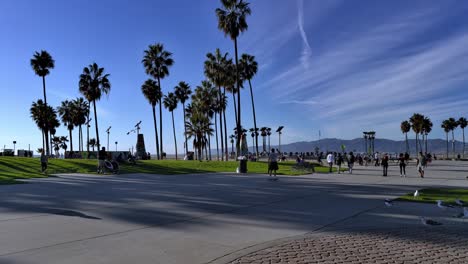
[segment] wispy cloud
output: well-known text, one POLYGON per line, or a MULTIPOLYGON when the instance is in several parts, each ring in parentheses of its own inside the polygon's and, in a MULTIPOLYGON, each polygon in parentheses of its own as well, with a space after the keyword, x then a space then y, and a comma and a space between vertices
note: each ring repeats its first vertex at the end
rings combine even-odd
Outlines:
MULTIPOLYGON (((461 85, 468 80, 468 31, 455 31, 442 37, 422 42, 417 39, 440 22, 433 8, 422 12, 408 13, 391 17, 379 24, 357 29, 335 37, 319 54, 314 53, 310 60, 305 61, 310 49, 304 29, 301 25, 302 16, 299 12, 298 23, 301 33, 304 49, 300 57, 301 64, 286 68, 265 84, 271 90, 275 100, 279 103, 286 102, 310 106, 308 116, 316 121, 332 121, 336 124, 341 122, 353 126, 360 131, 364 125, 372 129, 395 127, 392 134, 398 131, 398 123, 415 112, 421 112, 428 115, 434 119, 438 119, 455 111, 461 112, 461 104, 467 98, 447 98, 457 93, 463 94, 461 85)), ((343 128, 339 125, 329 124, 328 129, 329 136, 343 136, 343 128)), ((299 10, 303 3, 299 0, 299 10)))
POLYGON ((311 48, 308 41, 307 35, 304 29, 304 1, 302 0, 298 0, 298 20, 297 18, 298 27, 303 43, 303 48, 300 60, 303 66, 307 69, 309 68, 309 62, 312 52, 311 53, 311 48))

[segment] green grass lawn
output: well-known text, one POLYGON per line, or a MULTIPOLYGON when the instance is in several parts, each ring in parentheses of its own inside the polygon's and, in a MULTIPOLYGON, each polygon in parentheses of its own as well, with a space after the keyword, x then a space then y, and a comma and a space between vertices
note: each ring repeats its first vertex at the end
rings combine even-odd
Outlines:
POLYGON ((419 191, 420 195, 417 197, 413 197, 414 193, 410 193, 406 195, 399 197, 398 200, 403 201, 419 202, 426 203, 436 203, 437 200, 441 200, 448 203, 455 205, 455 199, 460 199, 468 203, 468 189, 451 189, 445 188, 439 189, 431 188, 429 189, 423 189, 419 191))
MULTIPOLYGON (((167 175, 197 173, 224 172, 235 172, 239 162, 231 161, 227 162, 213 161, 205 161, 201 162, 197 161, 169 160, 160 161, 154 160, 149 160, 145 161, 138 161, 136 165, 122 164, 119 172, 123 174, 130 173, 166 174, 167 175)), ((8 157, 0 157, 0 184, 18 183, 14 179, 22 179, 42 177, 47 177, 40 172, 41 166, 38 158, 8 157)), ((76 159, 72 160, 56 159, 50 159, 47 174, 70 173, 96 173, 97 160, 86 160, 76 159)), ((306 173, 304 172, 290 170, 296 162, 283 162, 279 164, 278 175, 301 175, 306 173)), ((248 162, 248 173, 267 173, 267 162, 248 162)), ((319 173, 324 173, 328 172, 328 167, 315 167, 315 171, 319 173)))

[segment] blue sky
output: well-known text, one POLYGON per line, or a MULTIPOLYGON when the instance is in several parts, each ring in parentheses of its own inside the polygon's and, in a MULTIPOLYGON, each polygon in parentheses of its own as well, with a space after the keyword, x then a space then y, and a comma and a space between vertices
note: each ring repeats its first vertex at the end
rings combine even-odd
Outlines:
MULTIPOLYGON (((323 137, 336 137, 348 139, 360 137, 363 130, 375 130, 380 138, 403 139, 398 124, 415 112, 423 113, 432 119, 435 128, 429 138, 443 138, 445 133, 439 128, 442 120, 448 117, 467 116, 468 94, 468 36, 467 19, 468 1, 424 1, 264 0, 251 1, 252 15, 248 18, 249 30, 239 38, 239 51, 255 55, 259 63, 259 73, 252 82, 256 100, 258 126, 285 126, 283 143, 317 139, 319 129, 323 137)), ((163 92, 168 93, 180 81, 187 81, 194 89, 203 79, 203 63, 207 52, 212 52, 218 48, 233 55, 233 43, 218 30, 214 9, 220 5, 216 0, 131 1, 115 0, 48 1, 2 0, 0 4, 0 58, 0 83, 2 108, 0 138, 0 146, 12 147, 12 140, 18 141, 17 148, 35 149, 41 145, 41 135, 28 114, 32 102, 42 97, 42 81, 32 71, 29 62, 34 52, 43 49, 49 51, 56 61, 56 66, 47 78, 48 102, 56 107, 63 100, 78 97, 78 77, 84 67, 95 61, 109 73, 112 86, 111 94, 97 102, 101 142, 106 142, 105 128, 112 125, 110 142, 119 141, 119 149, 129 149, 135 142, 135 135, 125 135, 141 119, 148 151, 154 153, 154 135, 151 108, 141 93, 140 86, 147 78, 141 63, 143 52, 149 44, 160 42, 172 53, 175 62, 168 77, 162 81, 163 92)), ((169 154, 174 152, 170 114, 165 111, 163 116, 165 149, 169 154)), ((243 126, 253 127, 248 90, 243 90, 243 126)), ((180 106, 175 112, 179 152, 183 152, 182 144, 183 136, 182 110, 180 106)), ((234 126, 231 100, 227 113, 229 130, 234 126)), ((62 126, 56 134, 69 135, 62 126)), ((272 137, 272 143, 276 143, 278 138, 272 137)))

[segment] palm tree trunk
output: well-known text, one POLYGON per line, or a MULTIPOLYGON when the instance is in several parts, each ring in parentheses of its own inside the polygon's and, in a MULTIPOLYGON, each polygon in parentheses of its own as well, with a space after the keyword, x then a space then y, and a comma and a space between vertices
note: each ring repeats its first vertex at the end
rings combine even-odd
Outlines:
POLYGON ((159 144, 158 139, 158 132, 157 125, 156 114, 155 105, 152 105, 153 118, 154 122, 155 135, 156 145, 156 149, 157 159, 160 160, 159 144))
POLYGON ((242 133, 241 128, 241 108, 240 85, 239 74, 238 59, 238 55, 237 38, 234 38, 235 52, 236 72, 236 77, 237 97, 237 117, 238 115, 237 121, 237 125, 236 123, 238 135, 236 144, 237 150, 237 156, 235 157, 239 156, 240 150, 240 142, 242 133))
MULTIPOLYGON (((225 151, 226 159, 224 160, 228 161, 229 160, 228 141, 227 137, 228 137, 227 127, 226 114, 226 108, 223 109, 224 128, 224 133, 225 139, 224 137, 225 143, 225 151)), ((226 90, 227 89, 223 88, 223 97, 225 97, 225 94, 226 90)))
POLYGON ((238 121, 237 117, 238 119, 237 112, 237 106, 235 94, 236 93, 232 93, 233 98, 233 102, 235 115, 236 128, 237 126, 238 121))
MULTIPOLYGON (((223 138, 222 119, 222 109, 219 109, 219 127, 221 142, 221 160, 224 161, 224 149, 225 147, 223 142, 223 138)), ((219 106, 221 106, 221 102, 222 100, 221 96, 222 96, 221 92, 221 88, 222 87, 218 86, 218 94, 219 106)), ((219 161, 219 158, 218 159, 219 161)))
POLYGON ((405 136, 406 146, 406 151, 409 155, 409 146, 407 132, 405 132, 405 136))
MULTIPOLYGON (((163 144, 163 136, 162 119, 162 101, 160 97, 159 102, 159 115, 160 117, 159 124, 160 122, 159 126, 160 130, 159 131, 160 135, 159 140, 160 138, 160 147, 161 159, 165 158, 164 157, 163 144)), ((158 77, 158 84, 160 89, 162 90, 160 81, 160 77, 158 77)))
POLYGON ((175 147, 175 152, 176 160, 178 160, 177 144, 176 136, 175 127, 174 118, 174 114, 172 110, 171 112, 172 116, 173 130, 174 139, 175 147))
POLYGON ((416 155, 417 157, 419 153, 418 150, 418 133, 416 133, 416 143, 415 141, 416 145, 416 155))
POLYGON ((87 122, 86 126, 87 128, 87 145, 86 143, 87 147, 87 158, 89 158, 89 150, 90 152, 89 146, 90 148, 89 141, 89 112, 90 114, 89 107, 90 103, 88 100, 88 107, 87 122))
POLYGON ((42 132, 42 142, 43 148, 42 148, 44 152, 45 146, 45 134, 43 129, 42 132))
POLYGON ((214 114, 215 120, 215 126, 216 142, 217 154, 217 158, 218 162, 220 160, 219 153, 219 147, 218 136, 217 121, 217 117, 216 113, 214 114))
POLYGON ((207 133, 208 139, 208 154, 210 162, 212 160, 211 151, 211 136, 208 134, 207 133))
POLYGON ((206 135, 205 133, 204 140, 203 139, 204 143, 203 146, 204 144, 205 154, 205 160, 208 160, 208 153, 206 141, 206 135))
POLYGON ((72 135, 72 131, 70 128, 69 130, 70 144, 70 151, 69 156, 73 156, 71 154, 73 151, 72 135))
POLYGON ((449 154, 449 145, 448 136, 448 132, 446 132, 446 146, 447 144, 446 149, 446 157, 448 160, 449 154))
MULTIPOLYGON (((45 131, 46 153, 47 157, 48 156, 50 155, 49 140, 49 133, 48 128, 46 123, 45 131)), ((45 76, 42 76, 43 84, 43 89, 44 103, 46 110, 47 108, 47 104, 46 91, 45 76)))
POLYGON ((465 137, 464 128, 462 128, 463 142, 463 146, 462 157, 465 158, 465 137))
POLYGON ((454 131, 452 128, 452 148, 453 158, 455 158, 455 146, 454 135, 454 131))
POLYGON ((95 124, 96 136, 96 140, 97 150, 98 148, 97 158, 99 159, 100 140, 99 140, 98 123, 97 118, 96 103, 94 99, 93 101, 94 114, 95 120, 95 124))
POLYGON ((183 115, 184 125, 184 129, 185 145, 185 155, 187 155, 188 151, 187 136, 186 125, 185 121, 186 122, 185 104, 185 103, 184 101, 183 106, 183 115))
POLYGON ((270 139, 270 135, 268 135, 268 152, 272 151, 271 150, 271 144, 269 143, 271 143, 270 139))
POLYGON ((255 141, 255 146, 256 154, 257 160, 259 156, 258 153, 258 137, 257 133, 256 118, 256 114, 254 102, 253 89, 252 90, 251 80, 249 79, 248 81, 250 89, 251 99, 253 114, 254 125, 255 141))

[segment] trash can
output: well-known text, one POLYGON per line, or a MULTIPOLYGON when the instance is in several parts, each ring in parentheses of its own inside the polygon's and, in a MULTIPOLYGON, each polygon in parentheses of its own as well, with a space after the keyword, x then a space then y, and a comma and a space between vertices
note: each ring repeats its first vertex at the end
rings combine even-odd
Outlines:
POLYGON ((242 173, 247 173, 247 159, 243 159, 241 160, 240 161, 240 165, 239 172, 242 173))

